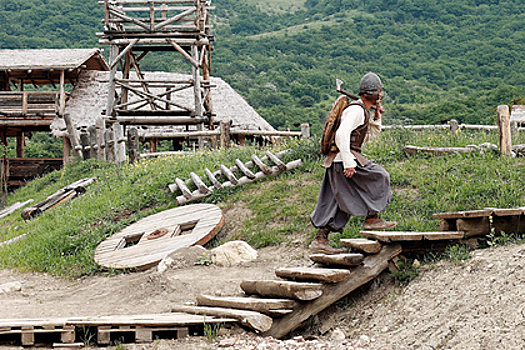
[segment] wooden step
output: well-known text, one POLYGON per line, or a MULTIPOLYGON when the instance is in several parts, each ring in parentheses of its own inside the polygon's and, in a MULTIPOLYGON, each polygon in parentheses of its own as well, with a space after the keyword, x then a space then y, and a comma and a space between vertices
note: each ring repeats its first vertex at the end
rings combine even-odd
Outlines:
POLYGON ((293 268, 280 268, 275 270, 275 274, 279 277, 290 280, 313 281, 335 283, 342 281, 350 275, 350 271, 345 269, 316 268, 300 267, 293 268))
POLYGON ((272 322, 272 318, 259 312, 244 310, 227 308, 217 307, 195 306, 177 305, 179 306, 172 307, 172 312, 182 312, 190 314, 231 318, 235 319, 244 325, 259 332, 264 332, 270 329, 272 322))
POLYGON ((361 231, 360 234, 365 237, 370 239, 374 239, 383 242, 387 243, 401 241, 410 241, 433 240, 454 240, 463 239, 466 234, 462 231, 450 231, 422 232, 392 231, 361 231))
POLYGON ((362 262, 364 258, 364 254, 352 253, 344 253, 340 254, 335 254, 331 255, 325 254, 313 254, 308 257, 314 262, 328 265, 343 266, 358 266, 362 262))
POLYGON ((319 298, 322 294, 322 284, 314 283, 303 283, 287 281, 273 280, 246 280, 246 281, 241 282, 240 288, 246 293, 250 295, 259 295, 265 297, 290 298, 305 301, 313 300, 319 298))
POLYGON ((492 215, 493 211, 492 209, 484 209, 480 210, 462 211, 454 212, 450 212, 433 214, 434 219, 451 219, 466 218, 470 218, 487 217, 491 215, 492 215))
POLYGON ((222 307, 255 311, 263 313, 272 316, 281 316, 290 313, 293 308, 297 306, 297 302, 295 300, 287 299, 272 299, 248 297, 222 297, 206 295, 200 295, 196 298, 198 306, 207 306, 222 307))
POLYGON ((358 250, 369 254, 373 254, 378 253, 381 249, 381 245, 379 242, 372 240, 361 238, 357 238, 355 239, 341 239, 340 242, 341 246, 358 250))

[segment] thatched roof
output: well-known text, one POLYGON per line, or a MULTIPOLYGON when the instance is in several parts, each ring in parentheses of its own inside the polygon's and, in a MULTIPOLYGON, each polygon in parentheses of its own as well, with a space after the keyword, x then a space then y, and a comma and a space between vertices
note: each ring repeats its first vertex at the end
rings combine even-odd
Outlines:
POLYGON ((525 124, 525 105, 513 105, 512 108, 510 118, 511 121, 514 121, 520 124, 525 124))
MULTIPOLYGON (((83 71, 75 88, 72 92, 66 106, 66 111, 70 116, 77 129, 95 124, 97 119, 102 117, 102 113, 106 108, 109 72, 95 71, 83 71)), ((211 91, 213 110, 216 115, 214 122, 231 121, 231 130, 261 130, 274 131, 275 129, 254 110, 235 90, 220 78, 212 77, 211 82, 212 86, 211 91)), ((181 80, 188 80, 189 76, 175 73, 159 72, 144 72, 146 80, 176 81, 181 80)), ((146 135, 151 132, 183 131, 181 126, 140 126, 141 134, 146 135)), ((188 106, 193 106, 193 90, 188 89, 172 97, 172 101, 188 106)), ((67 134, 65 123, 62 119, 56 118, 51 127, 52 134, 56 137, 61 137, 67 134)), ((156 93, 154 87, 151 92, 156 93)))
POLYGON ((58 83, 60 78, 60 71, 65 70, 67 77, 75 80, 81 70, 109 70, 108 66, 99 49, 94 48, 92 49, 36 49, 14 50, 0 50, 0 72, 6 73, 11 82, 19 83, 20 78, 29 83, 40 84, 58 83))

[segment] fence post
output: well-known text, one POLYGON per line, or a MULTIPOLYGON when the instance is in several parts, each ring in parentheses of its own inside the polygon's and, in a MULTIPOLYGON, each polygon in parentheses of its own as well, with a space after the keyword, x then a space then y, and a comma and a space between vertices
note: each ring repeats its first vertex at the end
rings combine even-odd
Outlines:
POLYGON ((220 124, 220 147, 223 148, 229 148, 231 138, 230 131, 230 121, 221 121, 220 124))
POLYGON ((87 130, 83 128, 80 132, 80 143, 82 151, 83 159, 84 160, 86 160, 90 158, 90 138, 89 134, 87 130))
POLYGON ((96 126, 92 125, 88 127, 88 131, 90 140, 90 158, 97 159, 98 144, 97 141, 97 133, 96 126))
POLYGON ((119 123, 118 122, 113 124, 115 148, 115 160, 116 164, 124 162, 126 159, 126 148, 124 134, 123 126, 119 123))
POLYGON ((512 145, 511 141, 510 118, 509 107, 506 105, 500 105, 497 109, 498 117, 497 121, 498 125, 498 129, 500 145, 500 156, 511 156, 511 149, 512 145))
POLYGON ((128 130, 128 142, 129 156, 129 160, 132 164, 139 159, 139 137, 137 128, 133 127, 128 130))
POLYGON ((454 137, 455 137, 459 128, 458 121, 454 119, 451 119, 450 122, 450 128, 451 136, 454 137))
POLYGON ((309 138, 310 136, 310 127, 309 123, 302 123, 301 126, 301 134, 302 138, 309 138))

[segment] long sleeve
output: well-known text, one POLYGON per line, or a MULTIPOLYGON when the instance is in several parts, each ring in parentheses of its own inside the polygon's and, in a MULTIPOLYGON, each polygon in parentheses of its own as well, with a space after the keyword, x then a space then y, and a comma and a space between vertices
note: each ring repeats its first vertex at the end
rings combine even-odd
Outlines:
POLYGON ((339 152, 333 161, 342 161, 344 168, 354 168, 357 166, 354 155, 350 152, 350 139, 352 131, 364 123, 364 112, 361 106, 353 105, 346 108, 341 115, 341 123, 335 135, 335 143, 339 150, 339 152))

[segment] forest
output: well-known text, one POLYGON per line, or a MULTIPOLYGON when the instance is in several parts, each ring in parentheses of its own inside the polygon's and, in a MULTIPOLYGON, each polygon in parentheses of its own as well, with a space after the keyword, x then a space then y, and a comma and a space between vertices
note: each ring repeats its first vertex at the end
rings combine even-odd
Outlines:
MULTIPOLYGON (((311 123, 313 132, 319 132, 327 112, 336 97, 335 78, 343 79, 345 89, 356 92, 360 77, 370 70, 380 75, 385 85, 385 124, 428 124, 445 123, 454 118, 461 123, 494 124, 496 106, 503 104, 525 104, 525 8, 519 0, 381 0, 293 0, 294 7, 285 8, 277 2, 257 0, 218 0, 213 2, 212 21, 215 39, 212 60, 212 74, 228 82, 267 120, 276 128, 282 129, 306 122, 311 123)), ((95 33, 102 31, 103 8, 93 0, 0 0, 0 49, 100 47, 95 33)), ((175 71, 180 68, 180 59, 171 54, 148 55, 143 62, 143 69, 175 71)))

